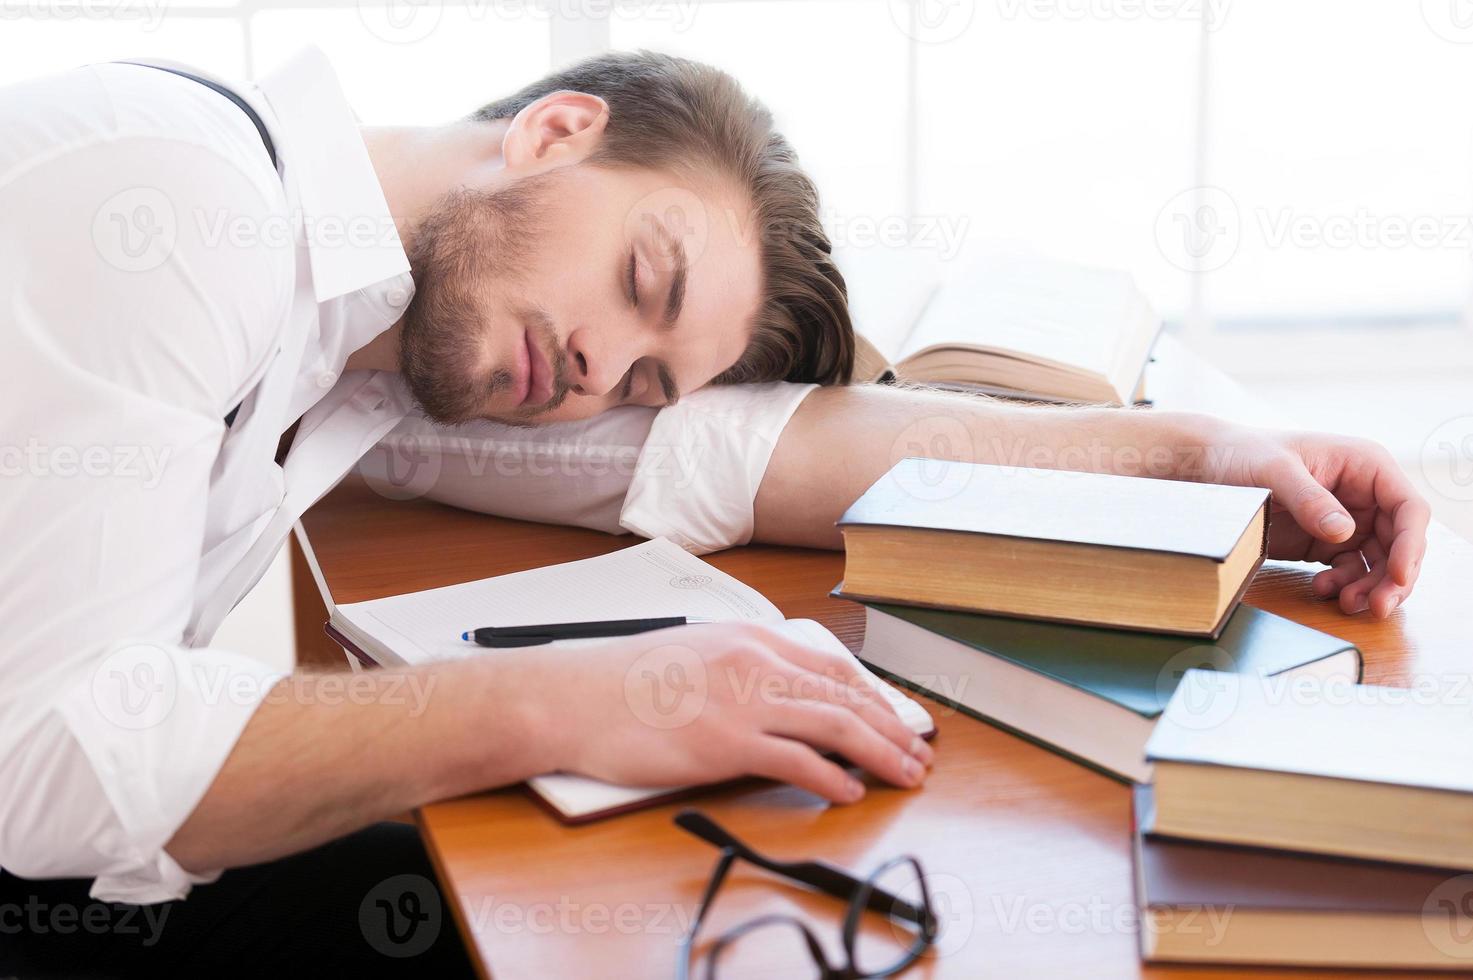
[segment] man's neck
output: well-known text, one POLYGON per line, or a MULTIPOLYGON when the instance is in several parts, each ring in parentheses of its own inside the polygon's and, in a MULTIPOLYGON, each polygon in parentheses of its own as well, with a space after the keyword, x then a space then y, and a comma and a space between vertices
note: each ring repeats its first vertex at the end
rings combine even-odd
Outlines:
POLYGON ((501 146, 508 124, 507 119, 490 122, 461 121, 439 127, 362 127, 361 134, 404 247, 411 250, 416 228, 450 190, 464 186, 485 187, 504 166, 501 146))
MULTIPOLYGON (((509 120, 487 122, 462 121, 439 127, 362 127, 360 131, 405 251, 412 251, 415 232, 448 191, 462 186, 483 186, 504 166, 501 145, 509 120)), ((346 369, 397 370, 401 319, 349 356, 346 369)))

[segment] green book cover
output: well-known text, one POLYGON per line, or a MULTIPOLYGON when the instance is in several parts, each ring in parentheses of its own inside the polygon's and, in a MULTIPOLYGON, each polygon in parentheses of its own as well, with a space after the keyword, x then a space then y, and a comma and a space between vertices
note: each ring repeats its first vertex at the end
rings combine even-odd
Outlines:
POLYGON ((864 603, 927 630, 1114 703, 1148 719, 1160 716, 1182 675, 1188 669, 1211 669, 1274 675, 1350 650, 1355 652, 1357 682, 1361 671, 1361 656, 1352 643, 1256 608, 1240 604, 1215 641, 1172 635, 1098 628, 881 603, 864 603))

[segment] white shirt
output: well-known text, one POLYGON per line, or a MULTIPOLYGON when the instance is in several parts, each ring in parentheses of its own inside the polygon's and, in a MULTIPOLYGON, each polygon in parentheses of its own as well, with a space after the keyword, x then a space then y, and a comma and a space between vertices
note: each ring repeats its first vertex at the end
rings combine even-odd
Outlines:
POLYGON ((774 383, 704 388, 683 397, 675 406, 661 409, 630 407, 615 409, 588 420, 527 429, 480 421, 446 429, 432 424, 415 410, 360 462, 359 470, 380 493, 397 498, 424 496, 456 506, 521 519, 589 527, 611 533, 633 532, 646 537, 665 536, 697 555, 749 542, 754 528, 753 504, 772 452, 788 420, 815 385, 774 383))
POLYGON ((428 430, 394 373, 343 371, 348 355, 397 320, 413 293, 409 267, 352 115, 325 58, 309 49, 256 85, 231 85, 263 116, 276 148, 281 172, 274 171, 251 122, 236 106, 198 83, 147 67, 99 64, 0 90, 0 355, 8 378, 0 391, 0 532, 6 545, 0 584, 0 867, 24 877, 92 877, 97 899, 141 903, 173 900, 219 872, 190 874, 163 847, 198 803, 277 676, 268 665, 209 644, 222 618, 258 580, 300 515, 392 431, 364 468, 388 493, 428 493, 451 502, 515 516, 672 536, 694 550, 723 547, 750 537, 752 501, 774 443, 808 386, 775 385, 694 393, 671 410, 620 409, 585 423, 526 430, 484 423, 441 432, 421 471, 390 468, 428 430), (302 424, 283 466, 274 461, 279 437, 299 417, 302 424))

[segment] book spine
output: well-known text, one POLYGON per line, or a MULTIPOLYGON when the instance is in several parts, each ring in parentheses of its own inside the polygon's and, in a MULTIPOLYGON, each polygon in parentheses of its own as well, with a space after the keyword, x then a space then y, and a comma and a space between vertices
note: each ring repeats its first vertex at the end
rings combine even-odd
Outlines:
POLYGON ((379 664, 329 622, 325 622, 323 628, 324 633, 344 650, 346 654, 359 662, 364 668, 371 669, 379 668, 379 664))

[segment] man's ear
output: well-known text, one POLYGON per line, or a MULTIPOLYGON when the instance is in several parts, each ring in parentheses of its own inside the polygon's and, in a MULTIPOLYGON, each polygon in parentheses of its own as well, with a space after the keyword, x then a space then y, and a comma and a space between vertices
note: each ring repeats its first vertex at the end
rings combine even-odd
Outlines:
POLYGON ((518 112, 506 131, 503 141, 503 158, 507 172, 523 177, 583 161, 594 151, 602 137, 609 118, 609 107, 601 97, 573 91, 557 91, 538 99, 518 112))

